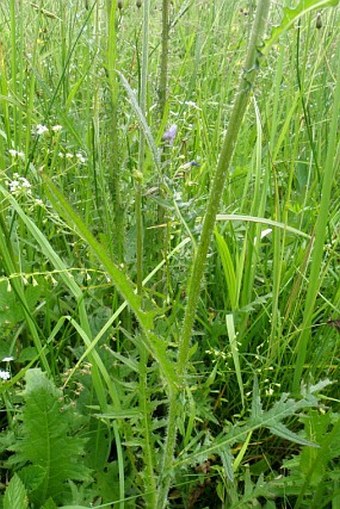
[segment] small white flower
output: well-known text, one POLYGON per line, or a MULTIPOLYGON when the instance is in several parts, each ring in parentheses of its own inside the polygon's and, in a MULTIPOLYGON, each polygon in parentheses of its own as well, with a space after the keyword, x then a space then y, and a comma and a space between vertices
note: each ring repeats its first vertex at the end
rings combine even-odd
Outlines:
POLYGON ((11 379, 10 378, 11 376, 9 372, 4 370, 0 370, 0 379, 5 380, 11 379))
POLYGON ((190 108, 191 108, 201 111, 201 110, 194 101, 185 101, 185 103, 184 104, 190 108))
POLYGON ((21 177, 19 178, 22 188, 30 189, 31 187, 31 185, 28 180, 24 177, 21 177))
POLYGON ((65 154, 65 158, 68 159, 73 159, 74 155, 73 154, 68 152, 68 153, 65 154))
POLYGON ((13 157, 17 157, 23 159, 24 159, 25 155, 22 151, 18 151, 14 149, 9 149, 8 151, 11 156, 11 157, 15 158, 13 157))
POLYGON ((8 182, 9 189, 11 193, 15 195, 18 194, 23 191, 27 193, 27 194, 31 194, 31 185, 29 181, 24 177, 20 176, 16 173, 14 173, 13 176, 13 180, 8 182))
POLYGON ((53 127, 51 128, 53 132, 57 133, 61 131, 64 128, 60 125, 53 125, 55 126, 51 126, 53 127))
POLYGON ((40 124, 38 124, 35 129, 35 133, 38 135, 42 135, 48 132, 48 130, 47 126, 40 124))
POLYGON ((274 392, 273 388, 271 387, 269 387, 269 388, 265 390, 266 397, 267 396, 272 396, 274 392))
POLYGON ((77 155, 76 156, 79 162, 82 164, 86 163, 86 158, 79 152, 75 154, 77 155))
POLYGON ((14 357, 12 356, 8 356, 3 358, 2 357, 2 362, 10 362, 14 360, 14 357))

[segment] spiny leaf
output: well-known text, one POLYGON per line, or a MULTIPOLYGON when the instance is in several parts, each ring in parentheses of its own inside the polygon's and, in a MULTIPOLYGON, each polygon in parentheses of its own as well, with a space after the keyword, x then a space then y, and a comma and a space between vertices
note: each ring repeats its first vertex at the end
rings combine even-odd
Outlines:
POLYGON ((176 467, 189 463, 199 457, 207 457, 217 452, 226 446, 231 447, 237 443, 243 442, 248 434, 256 429, 265 428, 272 430, 274 434, 280 435, 289 440, 305 445, 317 447, 317 444, 305 440, 289 430, 282 423, 283 419, 294 416, 299 412, 305 409, 318 406, 318 399, 315 393, 317 387, 326 387, 330 382, 326 380, 315 386, 303 389, 304 397, 299 400, 290 399, 287 394, 283 394, 278 402, 276 402, 270 410, 258 414, 258 408, 256 408, 253 416, 243 425, 235 425, 226 433, 222 434, 218 437, 210 444, 175 462, 176 467))
POLYGON ((232 482, 233 482, 234 478, 233 461, 233 457, 232 455, 229 447, 225 448, 223 448, 219 449, 218 454, 220 455, 225 472, 228 479, 232 482))
POLYGON ((83 453, 83 441, 72 434, 72 417, 69 411, 65 411, 62 404, 62 394, 40 369, 31 369, 26 374, 26 387, 24 392, 25 406, 23 412, 23 437, 13 448, 16 452, 15 459, 17 463, 25 462, 31 465, 41 467, 45 473, 42 483, 32 492, 32 500, 41 505, 50 496, 57 500, 65 491, 64 483, 70 480, 83 480, 89 478, 89 470, 82 464, 81 457, 83 453))
POLYGON ((297 434, 288 429, 288 428, 281 423, 279 423, 268 427, 269 429, 273 434, 285 439, 289 441, 297 443, 301 445, 313 447, 318 447, 318 445, 297 435, 297 434))

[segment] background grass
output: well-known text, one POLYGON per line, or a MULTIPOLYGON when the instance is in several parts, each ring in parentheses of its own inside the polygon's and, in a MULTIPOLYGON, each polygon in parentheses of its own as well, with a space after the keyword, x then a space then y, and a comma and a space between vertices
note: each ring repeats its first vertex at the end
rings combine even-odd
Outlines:
MULTIPOLYGON (((88 439, 84 463, 94 470, 92 483, 72 486, 62 504, 104 504, 123 499, 121 507, 153 507, 168 409, 167 385, 175 382, 176 357, 193 254, 199 236, 208 196, 244 60, 255 7, 252 1, 173 2, 170 8, 168 98, 164 108, 159 105, 161 42, 161 2, 150 2, 150 20, 134 2, 124 2, 122 8, 110 9, 110 2, 18 2, 11 0, 0 4, 0 160, 2 195, 1 207, 0 348, 2 359, 12 355, 15 360, 2 366, 10 370, 12 379, 2 383, 3 429, 15 430, 15 418, 20 411, 19 392, 26 369, 36 364, 46 371, 84 418, 81 431, 88 439), (145 141, 136 104, 140 104, 154 147, 145 141), (178 126, 173 145, 164 142, 163 134, 172 125, 178 126), (160 152, 159 168, 155 163, 154 148, 160 152), (133 295, 137 281, 139 297, 133 295)), ((313 459, 298 455, 301 447, 269 434, 267 430, 253 431, 233 447, 235 481, 228 480, 226 463, 216 454, 199 457, 195 453, 249 415, 255 376, 265 410, 286 391, 299 395, 301 382, 310 383, 338 377, 339 313, 339 151, 338 122, 339 8, 321 10, 322 28, 316 28, 317 12, 311 11, 280 38, 263 62, 239 136, 210 249, 194 327, 181 413, 176 455, 193 458, 186 469, 177 468, 169 498, 171 507, 236 507, 256 501, 259 506, 275 502, 277 507, 320 507, 320 498, 335 507, 340 478, 330 457, 317 484, 299 462, 311 465, 313 459), (277 476, 283 471, 290 481, 278 483, 277 476), (266 479, 268 494, 256 485, 266 479), (290 457, 291 463, 282 471, 282 463, 290 457), (304 483, 304 495, 295 492, 304 483), (307 472, 301 481, 297 471, 307 472)), ((324 390, 325 425, 320 413, 310 414, 304 435, 311 440, 322 426, 336 439, 337 392, 335 383, 324 390)), ((283 5, 273 4, 269 24, 280 22, 283 5)), ((293 416, 290 423, 296 432, 304 427, 293 416)), ((10 466, 4 464, 3 485, 10 466)))

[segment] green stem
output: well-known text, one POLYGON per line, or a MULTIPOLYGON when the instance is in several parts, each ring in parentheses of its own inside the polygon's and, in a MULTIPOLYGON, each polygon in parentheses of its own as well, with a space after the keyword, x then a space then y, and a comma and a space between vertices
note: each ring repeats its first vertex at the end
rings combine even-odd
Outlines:
MULTIPOLYGON (((270 0, 259 0, 248 48, 244 70, 240 79, 239 88, 232 111, 215 175, 210 192, 199 243, 195 254, 187 292, 188 297, 182 329, 180 335, 178 359, 178 369, 177 373, 180 386, 184 388, 187 361, 188 361, 191 338, 205 265, 211 237, 220 203, 227 174, 232 158, 243 118, 247 107, 249 98, 255 78, 260 53, 258 49, 263 35, 269 10, 270 0)), ((160 475, 160 484, 158 492, 157 508, 161 509, 165 507, 171 479, 171 467, 173 460, 177 431, 177 421, 181 408, 178 392, 173 391, 170 396, 167 433, 160 475)))
MULTIPOLYGON (((145 151, 145 138, 142 129, 140 131, 138 161, 138 170, 135 176, 136 187, 135 200, 136 226, 136 259, 137 281, 137 289, 139 294, 142 294, 143 282, 143 254, 144 249, 143 242, 143 221, 142 198, 144 163, 145 151)), ((143 4, 143 37, 142 56, 141 79, 139 102, 140 109, 145 117, 146 115, 147 86, 148 74, 148 60, 149 38, 149 18, 150 4, 149 0, 145 0, 143 4)))
POLYGON ((117 5, 115 1, 107 1, 108 15, 108 35, 107 58, 107 65, 109 81, 111 92, 112 120, 111 125, 111 151, 110 155, 111 171, 111 176, 109 184, 110 193, 113 201, 114 213, 113 224, 112 228, 113 234, 113 243, 112 251, 117 262, 124 262, 124 211, 121 193, 121 173, 119 161, 119 146, 118 123, 118 79, 116 71, 117 65, 117 44, 116 13, 117 5))
POLYGON ((160 72, 159 95, 159 103, 160 115, 161 121, 164 114, 167 97, 168 66, 169 40, 169 16, 170 0, 163 0, 162 3, 162 44, 161 57, 160 72))
MULTIPOLYGON (((321 276, 322 263, 329 213, 330 201, 332 188, 336 167, 336 153, 338 149, 337 144, 338 122, 340 110, 340 67, 338 67, 335 92, 334 93, 333 113, 331 123, 329 139, 325 164, 322 173, 323 177, 320 208, 315 227, 315 238, 312 256, 311 266, 305 304, 302 327, 302 332, 299 338, 296 348, 297 355, 294 373, 293 386, 293 392, 299 392, 300 385, 307 355, 308 347, 310 340, 312 320, 315 304, 321 282, 321 276)), ((340 45, 337 52, 337 57, 340 58, 340 45)))
MULTIPOLYGON (((139 365, 139 403, 143 418, 143 455, 145 467, 144 478, 145 496, 144 501, 147 508, 151 509, 155 508, 156 486, 154 471, 153 444, 150 417, 150 406, 147 383, 148 383, 147 368, 148 359, 149 355, 144 343, 140 342, 139 347, 140 356, 139 365)), ((137 279, 137 293, 142 296, 143 288, 143 260, 144 256, 142 195, 145 151, 145 137, 141 128, 139 140, 138 167, 135 177, 135 190, 136 236, 136 257, 137 279)), ((143 35, 141 75, 139 101, 140 108, 144 116, 146 116, 147 94, 148 68, 149 34, 149 22, 150 0, 145 0, 143 6, 143 35)))

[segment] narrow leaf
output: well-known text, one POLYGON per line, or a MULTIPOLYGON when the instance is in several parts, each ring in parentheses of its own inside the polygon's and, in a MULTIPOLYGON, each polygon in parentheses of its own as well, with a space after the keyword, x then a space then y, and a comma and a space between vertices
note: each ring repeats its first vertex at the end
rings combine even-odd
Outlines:
POLYGON ((226 317, 226 324, 229 341, 230 343, 231 351, 235 368, 237 381, 239 386, 241 398, 242 405, 243 409, 245 404, 244 391, 242 377, 240 365, 238 347, 234 324, 234 319, 232 314, 228 314, 226 317))
POLYGON ((233 460, 233 456, 232 455, 229 447, 225 448, 222 448, 218 450, 218 454, 220 455, 225 472, 227 477, 229 481, 233 482, 234 478, 233 460))
MULTIPOLYGON (((81 218, 74 210, 66 199, 61 191, 55 186, 51 180, 46 177, 44 178, 47 189, 49 198, 57 212, 66 220, 69 225, 73 225, 78 235, 85 240, 91 249, 103 265, 112 279, 114 285, 133 311, 144 329, 149 330, 153 328, 152 314, 143 312, 142 310, 140 297, 135 294, 133 284, 129 281, 127 277, 110 258, 105 249, 95 238, 91 232, 87 227, 81 218)), ((153 308, 151 301, 149 306, 153 308)))
POLYGON ((315 443, 301 437, 295 433, 291 431, 285 426, 281 423, 279 423, 269 427, 269 429, 273 434, 285 439, 289 441, 297 443, 301 445, 313 447, 320 447, 315 443))
POLYGON ((130 103, 132 106, 136 115, 138 121, 146 139, 150 149, 153 156, 154 162, 157 169, 160 174, 161 170, 160 156, 151 132, 144 115, 139 105, 135 94, 128 82, 122 73, 117 70, 117 72, 120 78, 127 93, 130 103))
POLYGON ((259 418, 263 413, 262 405, 261 402, 260 398, 258 380, 256 376, 255 376, 254 380, 253 389, 252 408, 251 415, 254 420, 259 418))

